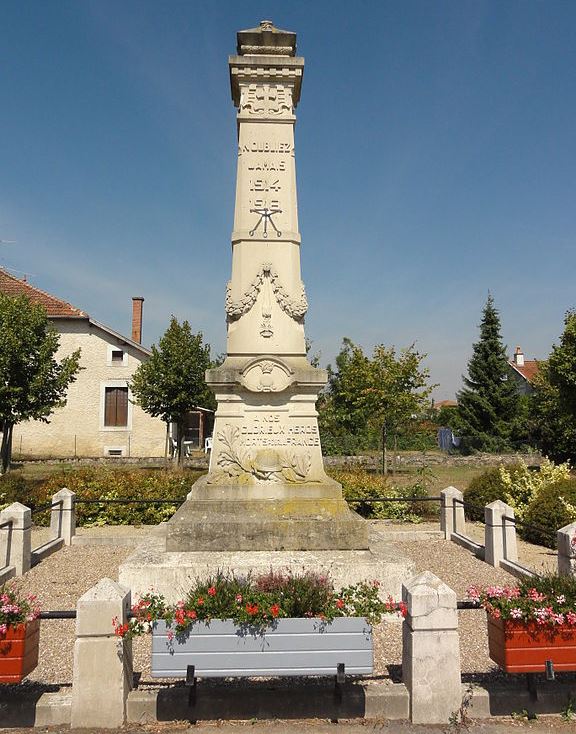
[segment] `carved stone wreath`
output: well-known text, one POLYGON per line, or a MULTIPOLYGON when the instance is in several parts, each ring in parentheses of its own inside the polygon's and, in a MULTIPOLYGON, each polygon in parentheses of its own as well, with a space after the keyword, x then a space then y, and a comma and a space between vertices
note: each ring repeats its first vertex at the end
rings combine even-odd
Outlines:
POLYGON ((264 448, 251 452, 241 446, 240 428, 229 424, 216 434, 223 446, 220 450, 217 461, 219 469, 209 475, 208 483, 213 484, 225 482, 243 482, 251 478, 261 481, 298 483, 311 481, 308 477, 311 467, 311 457, 309 453, 299 453, 269 448, 264 448))
POLYGON ((302 321, 307 311, 308 307, 304 284, 300 284, 301 290, 297 297, 292 298, 281 283, 278 274, 269 263, 262 265, 255 278, 240 299, 233 302, 231 292, 231 281, 227 283, 226 300, 226 312, 228 321, 233 321, 238 319, 252 308, 257 299, 266 278, 270 280, 271 288, 278 304, 285 313, 298 322, 302 321))

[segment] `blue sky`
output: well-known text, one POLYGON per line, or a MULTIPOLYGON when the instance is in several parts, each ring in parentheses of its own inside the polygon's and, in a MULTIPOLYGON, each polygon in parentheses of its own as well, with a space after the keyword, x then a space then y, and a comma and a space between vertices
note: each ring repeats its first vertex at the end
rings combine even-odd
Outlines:
POLYGON ((488 291, 494 295, 509 351, 521 344, 527 358, 545 358, 562 331, 564 311, 576 305, 576 8, 573 0, 468 2, 464 0, 338 1, 50 0, 4 0, 0 4, 0 238, 18 242, 0 246, 0 265, 28 274, 32 283, 88 311, 94 318, 129 334, 132 295, 144 295, 144 342, 158 341, 172 313, 202 331, 216 353, 225 350, 224 292, 229 274, 235 179, 235 111, 230 99, 227 56, 235 51, 235 31, 256 26, 263 17, 298 34, 298 53, 306 58, 302 100, 297 110, 296 147, 303 274, 310 305, 305 328, 323 364, 333 360, 345 335, 370 350, 376 342, 401 348, 414 342, 425 353, 438 399, 452 398, 466 369, 488 291))

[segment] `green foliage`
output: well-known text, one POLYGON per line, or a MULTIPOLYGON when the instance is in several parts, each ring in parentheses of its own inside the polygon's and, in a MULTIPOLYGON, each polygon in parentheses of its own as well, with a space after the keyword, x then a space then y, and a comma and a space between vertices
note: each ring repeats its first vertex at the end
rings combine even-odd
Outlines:
POLYGON ((510 449, 519 436, 515 435, 519 430, 517 422, 519 411, 519 398, 500 333, 500 320, 491 295, 489 295, 483 312, 479 341, 473 345, 473 353, 468 365, 468 376, 463 377, 465 388, 458 393, 458 428, 464 450, 505 451, 510 449))
POLYGON ((162 596, 154 593, 146 594, 132 609, 134 616, 127 624, 114 623, 116 634, 122 637, 133 637, 150 630, 150 624, 162 618, 175 627, 176 634, 184 632, 196 622, 217 619, 232 619, 236 624, 251 627, 266 627, 281 618, 319 618, 328 622, 337 617, 363 617, 371 624, 378 624, 385 614, 397 612, 406 615, 406 606, 401 602, 397 604, 391 599, 383 602, 379 597, 379 583, 364 581, 335 591, 332 581, 327 576, 311 571, 300 574, 272 570, 263 576, 251 577, 237 577, 220 573, 204 581, 197 581, 189 591, 184 599, 173 606, 167 604, 162 596))
POLYGON ((537 471, 533 471, 522 462, 511 469, 504 466, 498 467, 505 491, 503 499, 509 505, 515 509, 515 514, 518 519, 522 520, 529 504, 536 499, 543 487, 565 480, 570 478, 570 463, 556 465, 546 458, 537 471))
POLYGON ((525 515, 532 502, 536 500, 544 488, 569 477, 570 469, 568 464, 555 465, 552 461, 545 460, 541 467, 530 468, 523 462, 495 467, 491 467, 473 479, 464 491, 464 500, 475 507, 466 507, 466 515, 473 520, 484 520, 484 506, 496 500, 501 500, 514 508, 516 517, 521 520, 525 520, 525 515))
POLYGON ((537 445, 545 454, 557 461, 571 460, 576 463, 576 311, 568 311, 565 316, 565 326, 559 345, 554 345, 547 363, 541 363, 534 384, 535 392, 532 396, 533 431, 537 445))
MULTIPOLYGON (((9 503, 19 501, 34 509, 49 503, 53 495, 64 486, 76 493, 78 499, 92 500, 101 499, 144 499, 184 498, 200 472, 179 472, 160 470, 136 470, 126 471, 102 466, 77 469, 55 473, 46 481, 40 484, 27 482, 17 475, 18 479, 10 484, 10 494, 4 502, 9 503)), ((177 508, 177 504, 152 505, 115 503, 109 504, 85 504, 79 503, 76 508, 78 525, 88 526, 158 524, 172 516, 177 508)), ((36 524, 45 525, 49 523, 49 512, 35 513, 33 519, 36 524)), ((4 478, 0 483, 0 499, 5 491, 4 478)))
POLYGON ((364 470, 338 469, 332 469, 327 473, 342 485, 344 497, 352 509, 367 518, 390 519, 400 522, 420 522, 424 516, 432 510, 427 502, 363 502, 363 500, 375 499, 379 497, 419 498, 428 496, 426 484, 423 480, 417 482, 409 486, 399 487, 393 485, 378 475, 372 474, 364 470))
POLYGON ((2 441, 0 473, 8 471, 10 466, 12 429, 14 425, 29 419, 48 422, 48 418, 55 408, 65 405, 68 386, 75 380, 79 368, 80 350, 58 361, 54 358, 59 347, 59 337, 49 321, 45 310, 42 306, 32 303, 24 296, 13 298, 0 293, 0 427, 3 433, 2 441))
MULTIPOLYGON (((472 507, 466 507, 465 512, 467 517, 472 520, 480 521, 484 520, 484 506, 496 500, 503 500, 506 490, 498 467, 491 467, 478 476, 473 479, 463 493, 464 501, 474 506, 472 507)), ((514 466, 508 468, 513 470, 514 466)))
POLYGON ((538 496, 533 499, 526 511, 524 519, 529 524, 545 528, 548 532, 540 531, 535 528, 519 528, 520 533, 528 541, 551 548, 556 548, 556 531, 566 525, 576 521, 576 478, 571 478, 543 487, 538 496))
MULTIPOLYGON (((409 424, 412 418, 422 411, 434 386, 428 385, 429 371, 421 365, 426 355, 417 352, 413 345, 397 354, 395 347, 375 346, 371 357, 365 355, 362 349, 346 337, 340 352, 336 358, 336 370, 328 367, 329 381, 327 390, 319 402, 319 425, 324 437, 339 438, 355 437, 359 447, 365 442, 372 446, 377 440, 384 425, 388 434, 401 433, 409 424)), ((327 453, 332 451, 329 438, 327 453)))
POLYGON ((4 475, 0 475, 0 510, 16 501, 24 503, 22 499, 26 498, 28 486, 26 481, 21 474, 11 472, 4 475))
POLYGON ((158 347, 153 344, 151 357, 139 366, 132 378, 131 389, 137 403, 146 412, 167 422, 175 422, 178 427, 178 459, 182 462, 183 425, 187 413, 197 407, 215 408, 215 398, 205 382, 205 371, 212 366, 210 358, 210 346, 203 344, 202 333, 193 334, 187 320, 180 324, 176 318, 172 316, 170 324, 160 341, 158 347))

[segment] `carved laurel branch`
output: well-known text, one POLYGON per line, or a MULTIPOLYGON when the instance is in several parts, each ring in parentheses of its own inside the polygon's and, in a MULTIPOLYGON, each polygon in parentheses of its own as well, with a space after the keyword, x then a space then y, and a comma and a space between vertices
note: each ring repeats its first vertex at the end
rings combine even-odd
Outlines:
POLYGON ((217 463, 221 470, 214 473, 209 483, 216 483, 223 480, 228 481, 250 476, 275 482, 283 480, 292 483, 297 483, 306 481, 311 468, 311 457, 309 453, 299 454, 287 451, 279 452, 278 455, 282 466, 281 470, 264 475, 255 467, 250 453, 238 446, 240 439, 240 431, 238 427, 227 425, 216 435, 224 447, 219 454, 217 463))
POLYGON ((231 281, 227 285, 225 308, 228 320, 233 321, 238 319, 252 308, 262 288, 265 278, 269 277, 273 293, 280 308, 292 318, 298 321, 302 320, 307 312, 308 306, 304 285, 300 283, 301 289, 297 297, 292 298, 280 281, 278 274, 270 264, 264 264, 240 299, 233 301, 231 294, 231 281))

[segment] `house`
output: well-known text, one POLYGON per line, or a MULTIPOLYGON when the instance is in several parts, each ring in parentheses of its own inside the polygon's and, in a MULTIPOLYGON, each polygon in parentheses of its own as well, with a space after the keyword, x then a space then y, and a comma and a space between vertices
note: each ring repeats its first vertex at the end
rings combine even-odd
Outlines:
POLYGON ((538 372, 539 366, 538 360, 526 360, 520 347, 518 345, 511 360, 509 360, 509 364, 512 368, 512 373, 516 383, 519 395, 528 395, 534 392, 533 382, 538 372))
POLYGON ((26 281, 17 278, 0 268, 0 292, 10 296, 26 296, 33 302, 43 306, 60 337, 60 348, 57 356, 61 357, 81 348, 80 364, 82 368, 68 390, 66 406, 56 409, 49 418, 49 423, 30 421, 17 424, 13 432, 13 452, 18 455, 48 457, 94 457, 113 456, 136 457, 164 457, 166 442, 166 426, 164 422, 147 414, 131 400, 129 381, 138 366, 152 353, 141 344, 143 297, 132 298, 132 336, 128 338, 96 320, 80 309, 35 287, 26 281))

